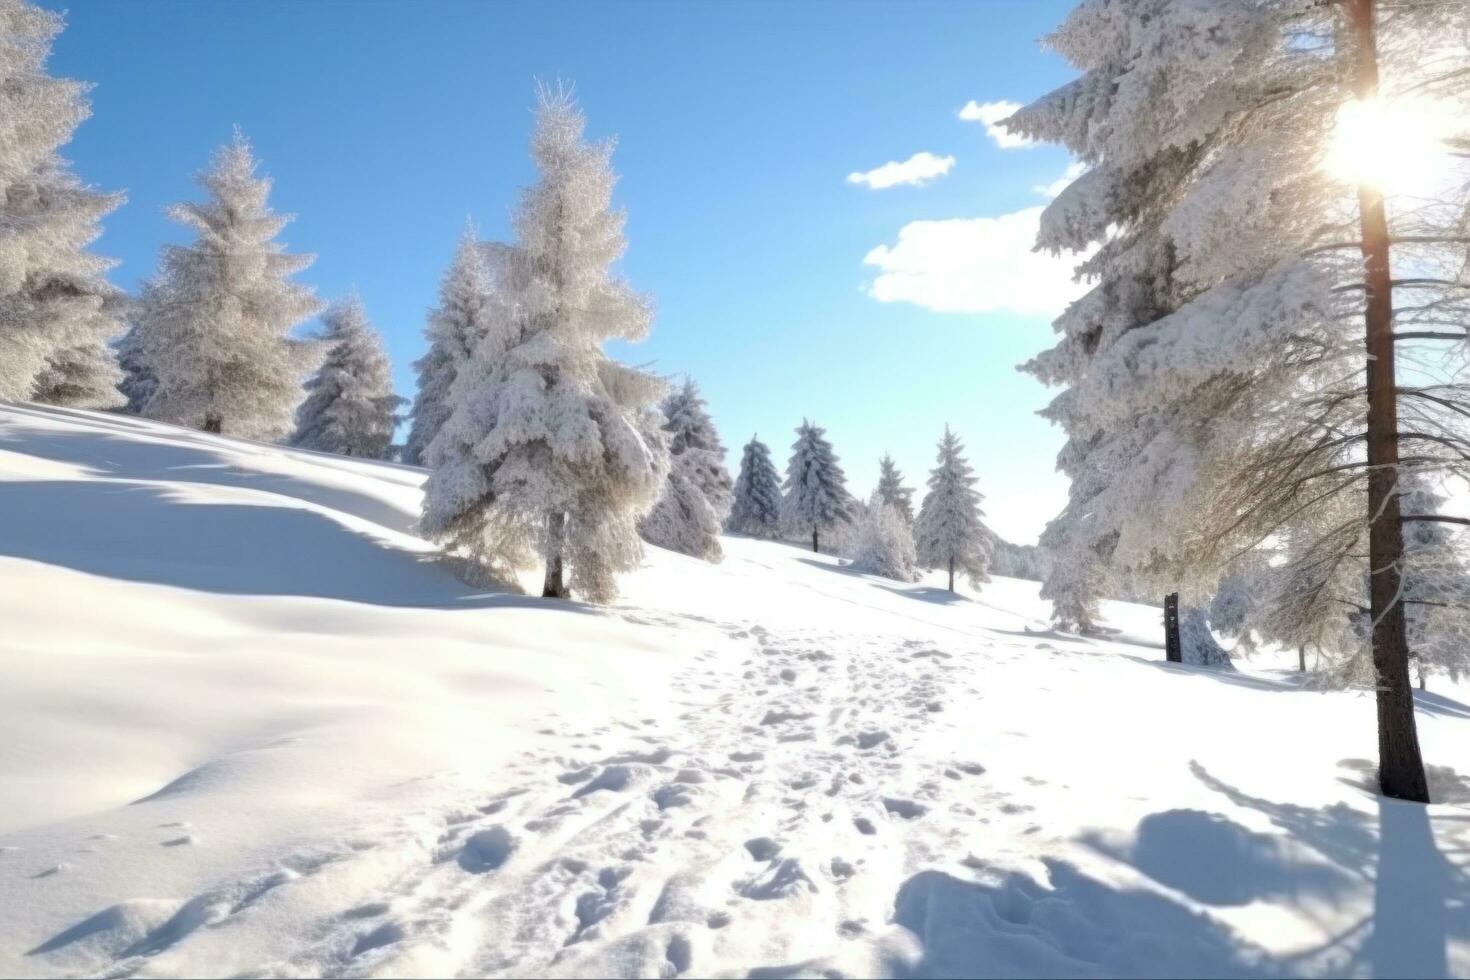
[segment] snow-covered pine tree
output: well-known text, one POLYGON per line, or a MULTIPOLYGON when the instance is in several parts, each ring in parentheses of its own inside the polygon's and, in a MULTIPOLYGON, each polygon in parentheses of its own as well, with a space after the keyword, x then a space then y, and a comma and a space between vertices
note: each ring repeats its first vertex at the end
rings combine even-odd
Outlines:
POLYGON ((916 521, 915 533, 919 563, 925 567, 946 569, 948 573, 948 590, 953 593, 956 569, 963 571, 976 587, 988 581, 989 543, 979 506, 982 497, 974 488, 976 479, 964 455, 961 440, 946 426, 944 435, 938 445, 937 466, 931 471, 926 494, 916 521))
POLYGON ((119 387, 124 378, 113 348, 104 342, 95 341, 53 352, 34 384, 33 399, 38 402, 57 406, 100 410, 118 408, 126 404, 126 399, 119 387))
POLYGON ((852 525, 854 502, 846 488, 844 474, 823 429, 805 419, 797 429, 797 437, 787 468, 783 514, 783 520, 793 533, 803 536, 809 534, 814 552, 819 551, 820 533, 839 524, 852 525))
POLYGON ((489 332, 491 319, 497 315, 496 286, 487 252, 471 228, 465 230, 440 284, 438 305, 429 312, 425 329, 428 348, 424 356, 414 363, 418 382, 412 413, 412 424, 404 446, 403 462, 420 467, 426 464, 426 450, 450 414, 449 402, 451 387, 461 365, 468 361, 479 340, 489 332))
POLYGON ((656 546, 713 562, 721 561, 722 553, 718 540, 721 525, 712 505, 700 488, 692 467, 679 456, 671 456, 669 473, 662 493, 651 511, 641 519, 638 526, 643 540, 656 546))
POLYGON ((125 400, 120 410, 130 414, 141 414, 156 388, 157 382, 144 347, 142 331, 136 324, 148 315, 140 312, 149 304, 155 286, 151 281, 143 283, 138 300, 133 304, 132 325, 115 344, 117 362, 123 376, 117 387, 125 400))
POLYGON ((651 320, 648 304, 610 271, 625 247, 622 212, 612 208, 611 142, 584 143, 585 120, 568 95, 541 90, 531 152, 541 179, 523 194, 515 219, 518 270, 509 299, 513 317, 483 337, 451 386, 451 414, 429 447, 422 528, 426 535, 499 574, 525 566, 537 550, 545 560, 544 596, 578 595, 591 601, 605 601, 616 595, 615 573, 635 567, 642 553, 636 523, 654 504, 667 474, 668 456, 656 403, 664 386, 655 376, 611 361, 600 348, 605 339, 642 340, 651 320))
POLYGON ((772 460, 769 448, 754 435, 744 447, 739 472, 734 485, 732 508, 725 527, 731 532, 762 538, 779 538, 782 503, 780 478, 772 460))
MULTIPOLYGON (((1420 689, 1425 688, 1427 676, 1440 673, 1457 682, 1470 671, 1470 569, 1466 565, 1465 545, 1460 535, 1444 523, 1424 521, 1405 526, 1404 600, 1406 605, 1407 635, 1413 669, 1420 689)), ((1447 497, 1422 474, 1410 473, 1405 476, 1401 507, 1406 514, 1439 515, 1447 497)))
POLYGON ((876 491, 858 521, 853 556, 853 567, 861 571, 905 582, 916 582, 919 577, 915 544, 912 526, 896 505, 884 500, 876 491))
POLYGON ((312 256, 287 255, 274 239, 291 218, 273 213, 267 203, 271 180, 255 176, 256 164, 249 146, 238 129, 232 142, 216 151, 210 168, 195 178, 208 193, 207 202, 174 205, 167 213, 175 221, 198 232, 194 244, 164 246, 151 298, 141 308, 137 327, 146 363, 157 383, 144 411, 146 415, 177 424, 256 439, 277 440, 292 432, 295 411, 303 397, 302 383, 320 362, 319 344, 290 337, 292 329, 321 309, 311 290, 289 279, 312 262, 312 256))
MULTIPOLYGON (((1465 335, 1431 329, 1446 308, 1466 306, 1463 218, 1463 187, 1442 207, 1411 206, 1387 218, 1381 187, 1350 182, 1324 165, 1345 101, 1372 117, 1374 106, 1401 97, 1434 98, 1464 128, 1470 55, 1463 43, 1464 0, 1394 5, 1393 17, 1379 17, 1375 0, 1327 4, 1084 0, 1047 42, 1083 72, 1081 77, 1018 112, 1005 125, 1020 135, 1064 144, 1091 168, 1056 198, 1043 215, 1038 248, 1098 251, 1078 267, 1096 286, 1057 320, 1060 342, 1026 367, 1045 381, 1067 387, 1046 411, 1069 435, 1059 463, 1072 480, 1068 506, 1042 539, 1053 551, 1053 575, 1069 575, 1085 586, 1101 577, 1089 568, 1112 565, 1149 579, 1166 591, 1204 592, 1235 557, 1297 524, 1296 554, 1316 556, 1297 570, 1325 572, 1341 564, 1327 552, 1355 537, 1299 515, 1339 494, 1355 496, 1369 560, 1382 787, 1387 795, 1423 800, 1427 794, 1413 720, 1398 578, 1401 568, 1393 418, 1414 462, 1460 469, 1459 395, 1403 394, 1393 371, 1394 344, 1465 335), (1393 281, 1387 272, 1390 241, 1403 267, 1434 269, 1430 275, 1393 281), (1415 301, 1393 311, 1392 292, 1411 289, 1415 301), (1301 539, 1311 529, 1327 535, 1321 542, 1301 539)), ((1324 595, 1307 577, 1293 577, 1298 597, 1324 595)), ((1327 621, 1313 615, 1290 618, 1302 626, 1327 621)))
POLYGON ((332 305, 322 317, 324 329, 320 339, 326 351, 322 366, 305 384, 307 396, 297 411, 297 427, 290 443, 295 447, 368 459, 388 459, 398 418, 396 411, 405 400, 393 393, 389 362, 380 337, 369 321, 359 296, 353 295, 332 305))
POLYGON ((669 394, 661 404, 671 463, 667 484, 657 504, 640 523, 640 533, 648 543, 715 562, 723 557, 717 537, 733 503, 732 482, 724 463, 724 448, 695 383, 687 378, 683 386, 669 394))
POLYGON ((876 491, 877 499, 895 508, 911 528, 914 520, 912 502, 913 490, 903 484, 903 477, 890 455, 886 454, 880 459, 880 476, 876 491))
POLYGON ((44 68, 54 39, 62 28, 62 17, 21 0, 0 0, 0 163, 0 399, 23 400, 35 397, 58 403, 102 407, 114 400, 107 386, 116 380, 104 343, 122 332, 121 318, 126 298, 103 277, 112 263, 86 250, 100 234, 99 220, 122 203, 123 195, 93 192, 76 178, 58 152, 90 112, 83 83, 48 76, 44 68))

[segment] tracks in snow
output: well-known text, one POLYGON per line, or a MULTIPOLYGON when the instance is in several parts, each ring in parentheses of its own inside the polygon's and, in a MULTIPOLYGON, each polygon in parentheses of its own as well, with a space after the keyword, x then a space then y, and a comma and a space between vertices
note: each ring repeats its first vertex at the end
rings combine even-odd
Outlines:
MULTIPOLYGON (((985 801, 998 801, 981 764, 964 750, 964 719, 945 712, 947 691, 970 689, 965 704, 976 702, 974 666, 924 642, 818 634, 773 635, 758 627, 732 635, 749 643, 749 654, 733 673, 704 653, 686 670, 680 684, 694 699, 674 722, 622 722, 573 738, 570 755, 532 756, 526 769, 539 775, 450 810, 416 817, 418 831, 307 858, 287 858, 257 881, 232 883, 183 904, 175 915, 115 954, 105 972, 115 977, 149 971, 150 956, 185 943, 200 926, 223 927, 268 892, 289 887, 304 874, 333 873, 373 849, 395 853, 375 884, 378 893, 312 925, 305 942, 259 970, 271 974, 423 974, 497 976, 558 974, 695 975, 811 961, 813 953, 870 957, 881 943, 852 944, 887 931, 896 885, 916 869, 961 854, 985 801)), ((1015 818, 1014 808, 986 809, 1015 818)))

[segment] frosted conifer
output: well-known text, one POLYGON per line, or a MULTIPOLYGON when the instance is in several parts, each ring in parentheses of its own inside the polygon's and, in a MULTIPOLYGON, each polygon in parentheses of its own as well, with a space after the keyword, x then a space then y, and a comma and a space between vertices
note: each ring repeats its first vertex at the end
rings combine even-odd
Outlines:
POLYGON ((0 399, 23 400, 35 397, 60 403, 101 407, 116 400, 107 387, 117 379, 104 343, 122 332, 123 295, 103 278, 111 263, 86 250, 100 233, 99 220, 122 203, 122 194, 101 194, 81 184, 58 153, 89 113, 84 83, 47 76, 45 66, 54 38, 62 28, 62 17, 21 0, 0 0, 0 399))
POLYGON ((979 506, 982 496, 974 489, 975 477, 963 454, 963 446, 958 437, 947 427, 938 447, 937 465, 928 479, 928 489, 916 521, 915 533, 919 563, 925 567, 947 569, 949 591, 953 592, 956 569, 965 572, 975 586, 988 581, 989 551, 990 538, 986 535, 979 506))
POLYGON ((600 347, 608 339, 635 341, 645 337, 650 319, 648 304, 610 271, 624 248, 623 214, 610 206, 615 177, 610 165, 611 144, 583 142, 584 118, 567 95, 542 91, 531 152, 541 179, 524 193, 515 217, 517 269, 508 298, 513 317, 484 336, 451 385, 451 414, 429 447, 422 527, 425 534, 499 575, 524 567, 538 551, 545 563, 543 594, 606 601, 616 595, 615 573, 634 567, 642 555, 636 522, 654 505, 667 474, 668 458, 656 402, 664 390, 659 378, 608 359, 600 347))
POLYGON ((732 508, 726 526, 729 531, 754 537, 779 538, 782 501, 780 478, 772 461, 769 448, 754 435, 744 448, 738 475, 734 484, 732 508))
POLYGON ((903 484, 903 476, 890 456, 886 454, 880 459, 880 476, 876 491, 877 496, 883 503, 893 506, 911 527, 914 520, 912 501, 913 490, 903 484))
POLYGON ((321 366, 305 385, 307 396, 297 412, 297 427, 291 445, 323 452, 370 459, 387 459, 398 418, 395 411, 404 400, 393 394, 389 363, 380 338, 369 322, 360 299, 356 295, 333 305, 323 316, 325 358, 321 366))
POLYGON ((825 439, 824 430, 805 420, 797 429, 797 440, 793 445, 786 476, 783 520, 794 533, 804 536, 810 534, 813 552, 819 550, 821 533, 838 525, 852 525, 854 518, 854 502, 846 488, 844 475, 830 443, 825 439))
POLYGON ((276 441, 291 432, 305 377, 317 366, 321 353, 316 343, 290 338, 291 330, 321 307, 310 289, 290 281, 290 276, 309 265, 313 257, 288 255, 274 239, 291 218, 273 213, 267 203, 271 180, 255 176, 256 163, 247 142, 237 129, 234 140, 217 151, 210 167, 195 178, 208 194, 207 202, 174 205, 168 216, 198 233, 193 244, 164 246, 151 298, 143 304, 137 326, 145 361, 157 381, 144 413, 167 422, 251 438, 276 441))
POLYGON ((1395 377, 1395 352, 1416 341, 1463 343, 1466 309, 1465 164, 1451 149, 1470 138, 1470 49, 1464 45, 1465 2, 1179 3, 1168 0, 1083 0, 1047 41, 1082 74, 1002 123, 1018 135, 1062 143, 1090 169, 1059 194, 1042 215, 1038 248, 1088 253, 1077 273, 1096 285, 1056 320, 1059 343, 1026 366, 1044 381, 1066 387, 1044 413, 1068 432, 1059 465, 1072 481, 1067 507, 1042 538, 1053 554, 1051 576, 1071 576, 1073 599, 1085 606, 1101 565, 1145 577, 1162 591, 1210 589, 1234 557, 1288 534, 1294 539, 1281 602, 1271 602, 1277 635, 1341 635, 1323 604, 1344 585, 1370 608, 1383 792, 1423 802, 1428 795, 1414 725, 1400 578, 1405 566, 1396 484, 1401 463, 1463 475, 1465 403, 1457 383, 1436 394, 1395 377), (1330 166, 1345 119, 1381 120, 1350 151, 1367 158, 1403 100, 1429 99, 1451 130, 1435 151, 1451 180, 1417 186, 1395 205, 1379 181, 1330 166), (1317 518, 1344 496, 1356 502, 1342 520, 1317 518), (1368 589, 1353 567, 1367 554, 1368 589))
POLYGON ((657 504, 639 525, 644 540, 657 546, 717 562, 722 556, 717 536, 732 504, 732 483, 724 463, 724 450, 698 389, 692 380, 686 380, 685 384, 665 398, 662 408, 671 464, 667 485, 657 504))
POLYGON ((852 566, 861 571, 905 582, 913 582, 919 579, 915 542, 911 525, 896 506, 883 500, 875 493, 857 524, 852 566))
POLYGON ((470 229, 465 231, 459 242, 452 261, 440 284, 438 305, 429 313, 425 330, 429 350, 414 365, 419 380, 412 410, 412 424, 405 443, 403 462, 417 466, 426 465, 426 450, 450 414, 450 391, 459 368, 468 361, 477 344, 489 331, 492 317, 508 315, 497 302, 497 287, 490 263, 490 254, 470 229))

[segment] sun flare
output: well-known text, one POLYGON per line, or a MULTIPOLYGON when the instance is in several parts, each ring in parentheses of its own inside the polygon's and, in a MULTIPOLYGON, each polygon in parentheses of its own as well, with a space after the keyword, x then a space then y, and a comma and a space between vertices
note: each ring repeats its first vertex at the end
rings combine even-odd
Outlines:
POLYGON ((1330 175, 1353 184, 1364 184, 1378 188, 1387 196, 1432 196, 1444 189, 1456 170, 1446 141, 1456 130, 1456 121, 1448 106, 1439 101, 1427 99, 1375 100, 1352 100, 1340 106, 1325 163, 1330 175))

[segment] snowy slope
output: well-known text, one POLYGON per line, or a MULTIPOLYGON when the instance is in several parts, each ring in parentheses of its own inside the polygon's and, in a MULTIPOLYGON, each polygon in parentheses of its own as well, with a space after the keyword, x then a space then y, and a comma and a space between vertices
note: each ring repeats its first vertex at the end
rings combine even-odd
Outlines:
POLYGON ((720 566, 655 551, 607 610, 473 590, 438 565, 413 531, 422 472, 213 437, 132 419, 23 406, 0 406, 0 975, 679 975, 1470 975, 1470 713, 1463 688, 1421 696, 1420 729, 1442 803, 1426 808, 1380 800, 1362 788, 1374 750, 1372 697, 1302 690, 1289 672, 1260 666, 1232 674, 1163 665, 1155 610, 1113 603, 1110 642, 1050 634, 1035 583, 999 579, 975 597, 872 579, 790 546, 726 538, 720 566))

